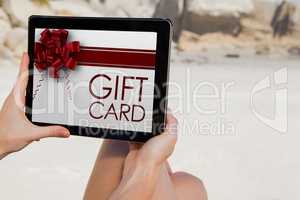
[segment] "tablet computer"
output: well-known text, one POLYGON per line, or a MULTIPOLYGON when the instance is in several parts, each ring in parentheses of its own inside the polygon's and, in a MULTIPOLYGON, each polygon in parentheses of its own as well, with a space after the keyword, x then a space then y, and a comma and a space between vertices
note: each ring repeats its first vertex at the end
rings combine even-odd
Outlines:
POLYGON ((136 141, 143 142, 164 131, 166 115, 169 63, 171 28, 170 20, 164 19, 109 18, 76 17, 31 16, 29 20, 28 49, 30 60, 30 73, 26 96, 26 115, 31 122, 39 126, 61 125, 69 129, 72 135, 136 141))

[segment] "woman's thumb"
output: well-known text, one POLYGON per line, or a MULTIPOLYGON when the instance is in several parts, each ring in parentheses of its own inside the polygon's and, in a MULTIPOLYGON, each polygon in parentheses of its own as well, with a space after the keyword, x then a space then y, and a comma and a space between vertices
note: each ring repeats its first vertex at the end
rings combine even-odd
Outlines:
POLYGON ((33 132, 32 130, 33 135, 32 136, 32 140, 39 140, 44 138, 53 137, 66 138, 70 136, 70 134, 69 130, 61 126, 55 126, 41 127, 35 126, 33 132))

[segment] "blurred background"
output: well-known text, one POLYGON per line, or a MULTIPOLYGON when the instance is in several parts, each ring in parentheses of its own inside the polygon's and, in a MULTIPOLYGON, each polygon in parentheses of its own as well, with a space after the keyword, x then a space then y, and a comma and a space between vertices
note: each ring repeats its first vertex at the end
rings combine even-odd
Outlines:
MULTIPOLYGON (((239 199, 250 200, 276 200, 299 199, 300 173, 299 141, 300 117, 300 0, 159 0, 0 0, 0 106, 11 89, 16 76, 21 55, 27 48, 27 25, 28 17, 33 14, 47 15, 135 17, 159 17, 170 18, 174 23, 174 30, 172 46, 170 73, 169 106, 180 121, 179 140, 175 152, 169 160, 174 171, 185 171, 193 174, 202 180, 205 185, 211 200, 239 199), (267 83, 258 89, 255 87, 265 79, 267 83), (278 95, 277 91, 284 91, 286 96, 278 95)), ((34 144, 23 151, 0 161, 0 199, 10 200, 19 199, 81 199, 102 140, 78 137, 72 137, 68 140, 48 139, 34 144)))

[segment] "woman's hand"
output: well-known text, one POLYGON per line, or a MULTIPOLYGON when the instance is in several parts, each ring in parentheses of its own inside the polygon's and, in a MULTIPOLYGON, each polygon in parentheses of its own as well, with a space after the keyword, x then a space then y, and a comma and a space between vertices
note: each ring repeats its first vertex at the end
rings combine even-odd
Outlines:
POLYGON ((14 87, 12 91, 9 95, 5 101, 1 111, 0 112, 0 160, 8 154, 14 152, 21 150, 29 144, 34 141, 38 141, 43 138, 52 137, 60 137, 64 138, 69 137, 70 133, 66 128, 58 126, 43 127, 39 127, 34 125, 29 121, 25 115, 24 111, 25 105, 25 95, 28 79, 28 68, 29 60, 28 55, 24 53, 20 67, 18 78, 14 87))
POLYGON ((157 181, 163 169, 164 165, 163 165, 174 150, 177 139, 177 121, 175 117, 168 113, 166 128, 164 133, 155 137, 154 137, 142 145, 140 144, 130 144, 130 150, 126 158, 124 166, 122 179, 119 186, 113 193, 110 200, 121 199, 125 200, 128 199, 132 200, 147 199, 151 199, 152 194, 154 193, 157 181))

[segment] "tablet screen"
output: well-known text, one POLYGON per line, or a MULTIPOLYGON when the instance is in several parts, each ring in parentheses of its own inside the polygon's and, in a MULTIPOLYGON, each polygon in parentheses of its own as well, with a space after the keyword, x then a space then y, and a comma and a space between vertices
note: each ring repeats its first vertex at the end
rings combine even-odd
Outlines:
POLYGON ((153 97, 155 86, 155 65, 157 36, 157 32, 110 31, 67 29, 45 29, 35 28, 35 52, 32 99, 32 121, 37 122, 59 124, 74 126, 102 128, 120 130, 144 132, 152 132, 153 97))

